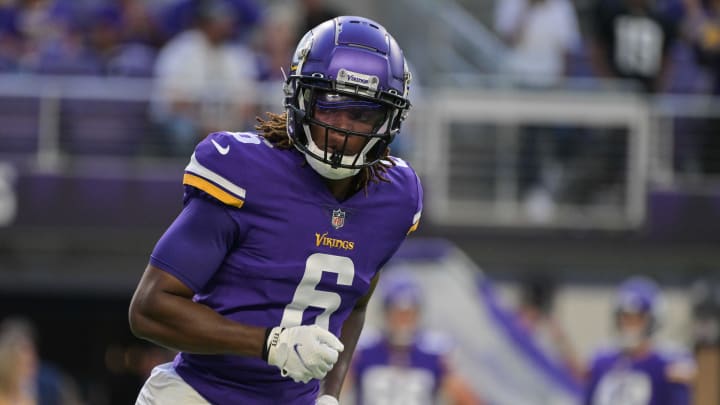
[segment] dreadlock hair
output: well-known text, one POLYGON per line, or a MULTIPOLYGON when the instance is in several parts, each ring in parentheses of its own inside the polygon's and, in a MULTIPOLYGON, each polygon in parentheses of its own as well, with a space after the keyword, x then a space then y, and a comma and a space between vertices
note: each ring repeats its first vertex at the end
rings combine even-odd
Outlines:
MULTIPOLYGON (((270 112, 266 112, 267 120, 256 116, 257 124, 255 128, 258 132, 258 134, 278 148, 284 150, 293 148, 293 143, 287 132, 286 120, 287 114, 286 112, 279 114, 270 112)), ((383 158, 369 167, 365 167, 360 170, 359 177, 357 184, 358 189, 363 188, 367 194, 368 185, 371 183, 390 182, 385 175, 390 167, 397 166, 393 160, 388 159, 390 148, 388 147, 383 154, 383 158)))

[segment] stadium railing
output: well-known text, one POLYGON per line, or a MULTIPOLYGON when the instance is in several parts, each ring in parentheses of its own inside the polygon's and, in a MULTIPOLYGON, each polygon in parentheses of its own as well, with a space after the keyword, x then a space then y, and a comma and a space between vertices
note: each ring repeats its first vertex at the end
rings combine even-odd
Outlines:
MULTIPOLYGON (((667 95, 651 99, 633 92, 591 89, 581 90, 538 90, 496 86, 489 88, 475 85, 462 88, 447 86, 417 89, 413 110, 393 151, 411 162, 423 178, 426 189, 426 216, 437 224, 463 226, 539 227, 589 229, 628 229, 641 226, 646 219, 649 193, 656 189, 698 192, 717 179, 703 171, 698 162, 698 136, 705 134, 713 118, 718 118, 717 99, 667 95)), ((68 173, 93 161, 93 167, 111 167, 114 177, 141 178, 144 174, 154 178, 184 164, 186 156, 166 156, 155 153, 165 140, 148 112, 153 99, 152 80, 145 79, 19 75, 0 75, 0 159, 18 166, 20 172, 68 173)), ((278 83, 258 84, 256 112, 281 111, 282 94, 278 83)))

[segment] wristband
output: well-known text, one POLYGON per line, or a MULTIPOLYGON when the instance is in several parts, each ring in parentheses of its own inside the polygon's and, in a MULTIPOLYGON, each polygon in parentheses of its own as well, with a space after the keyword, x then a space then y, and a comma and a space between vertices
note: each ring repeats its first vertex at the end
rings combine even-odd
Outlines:
POLYGON ((268 340, 270 334, 273 328, 266 328, 264 335, 264 338, 262 348, 261 356, 263 360, 267 362, 268 360, 269 347, 268 340))
POLYGON ((265 332, 265 338, 261 356, 263 360, 268 361, 269 355, 270 347, 277 344, 277 341, 279 336, 285 328, 276 327, 274 328, 267 328, 265 332))

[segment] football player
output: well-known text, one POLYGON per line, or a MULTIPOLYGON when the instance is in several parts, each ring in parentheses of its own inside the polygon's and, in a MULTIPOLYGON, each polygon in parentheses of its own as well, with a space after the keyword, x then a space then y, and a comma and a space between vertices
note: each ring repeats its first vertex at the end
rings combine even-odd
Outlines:
POLYGON ((695 364, 691 356, 685 350, 663 348, 654 341, 653 336, 660 325, 662 308, 662 300, 658 286, 649 279, 641 277, 633 277, 622 283, 618 290, 615 307, 615 318, 617 330, 617 348, 599 352, 594 359, 589 372, 584 403, 590 405, 691 405, 690 385, 695 373, 695 364))
POLYGON ((378 23, 362 17, 342 16, 325 22, 312 29, 299 41, 284 87, 286 111, 260 119, 255 132, 215 132, 198 144, 184 172, 184 208, 157 243, 130 305, 130 326, 136 335, 180 352, 173 363, 158 366, 143 386, 137 404, 336 404, 364 319, 367 304, 382 268, 410 232, 417 228, 422 210, 422 191, 418 177, 405 161, 389 156, 389 144, 397 134, 410 106, 408 95, 410 76, 402 51, 393 37, 378 23))
POLYGON ((422 294, 419 287, 409 274, 390 273, 381 283, 384 330, 380 333, 364 333, 354 358, 349 378, 355 391, 356 405, 384 404, 389 405, 422 404, 436 404, 444 397, 444 403, 459 405, 464 404, 480 404, 479 400, 459 375, 451 369, 448 357, 452 346, 446 336, 423 330, 419 327, 422 303, 422 294))

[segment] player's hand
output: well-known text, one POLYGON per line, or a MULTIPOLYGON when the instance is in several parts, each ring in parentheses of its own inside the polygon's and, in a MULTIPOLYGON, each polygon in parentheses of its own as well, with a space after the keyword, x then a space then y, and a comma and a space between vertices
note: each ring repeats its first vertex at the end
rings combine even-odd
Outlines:
POLYGON ((339 401, 334 397, 330 395, 323 395, 317 399, 315 405, 339 405, 339 401))
POLYGON ((328 331, 316 325, 309 326, 299 326, 287 328, 276 327, 271 330, 266 342, 268 363, 281 369, 281 375, 292 378, 296 382, 306 383, 313 378, 322 379, 333 367, 344 347, 337 337, 328 331))

